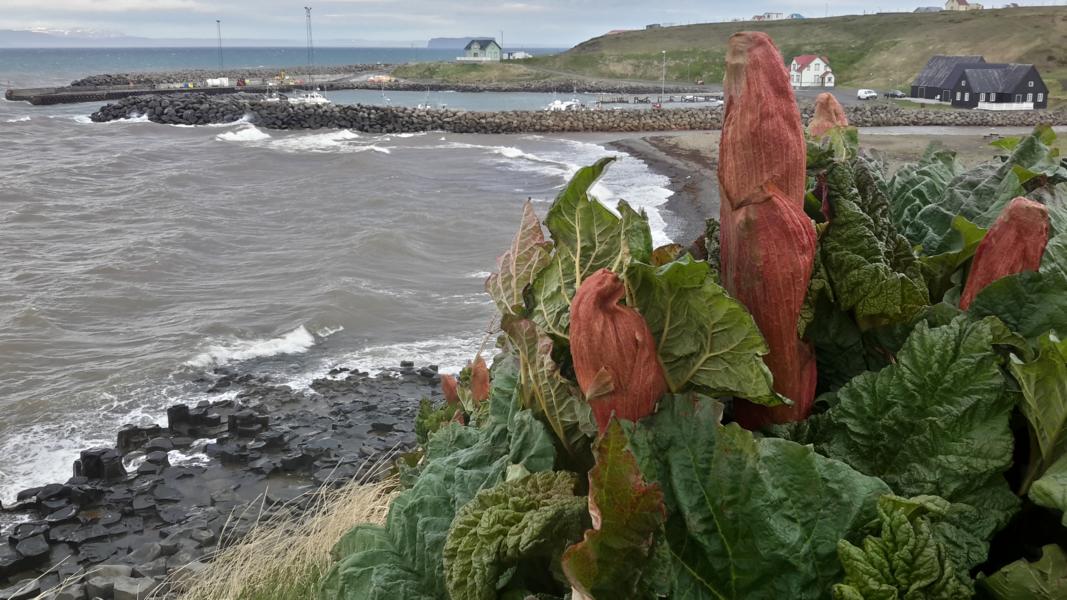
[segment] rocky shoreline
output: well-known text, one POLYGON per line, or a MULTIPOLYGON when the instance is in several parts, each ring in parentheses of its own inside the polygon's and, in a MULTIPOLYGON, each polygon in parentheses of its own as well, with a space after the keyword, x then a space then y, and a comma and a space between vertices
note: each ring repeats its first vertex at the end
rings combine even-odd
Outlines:
POLYGON ((0 600, 25 600, 43 595, 54 600, 141 600, 164 582, 180 587, 182 579, 200 572, 220 543, 238 540, 261 519, 268 518, 278 506, 298 511, 314 502, 317 489, 381 476, 385 459, 415 446, 414 421, 421 398, 441 399, 436 366, 418 368, 408 362, 376 375, 339 368, 312 383, 309 395, 264 379, 220 369, 202 382, 208 395, 226 393, 226 399, 168 407, 166 425, 142 426, 127 425, 118 430, 114 447, 85 449, 74 462, 71 480, 19 491, 15 505, 0 507, 0 518, 12 524, 0 533, 0 600), (60 590, 57 586, 73 578, 79 581, 60 590))
MULTIPOLYGON (((723 110, 716 108, 691 108, 656 110, 524 111, 483 112, 366 105, 314 105, 270 102, 257 95, 210 96, 202 94, 184 94, 175 96, 133 96, 104 106, 90 116, 94 122, 103 122, 145 116, 152 122, 181 125, 196 125, 228 123, 244 119, 257 126, 273 129, 349 129, 370 133, 403 133, 429 131, 490 134, 590 132, 637 132, 721 129, 723 110)), ((847 106, 846 111, 851 124, 862 127, 879 126, 1033 126, 1041 124, 1067 125, 1067 112, 1030 111, 1012 112, 917 110, 882 104, 847 106)), ((803 106, 804 120, 810 119, 813 107, 803 106)))

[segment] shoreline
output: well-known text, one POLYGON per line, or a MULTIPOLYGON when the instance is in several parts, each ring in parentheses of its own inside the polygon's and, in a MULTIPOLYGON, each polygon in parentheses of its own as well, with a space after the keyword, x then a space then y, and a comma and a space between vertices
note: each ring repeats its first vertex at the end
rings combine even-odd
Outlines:
POLYGON ((306 511, 322 491, 354 481, 374 481, 386 475, 389 458, 415 447, 415 417, 423 397, 437 403, 442 398, 436 366, 417 367, 407 362, 376 374, 340 367, 310 384, 314 395, 296 391, 281 383, 228 369, 217 369, 200 383, 211 400, 168 406, 166 422, 148 426, 127 424, 117 429, 112 446, 83 449, 73 460, 73 478, 19 491, 15 505, 0 506, 0 598, 32 598, 73 579, 82 579, 75 587, 93 598, 140 598, 174 575, 199 572, 217 549, 241 540, 254 526, 279 510, 306 511))

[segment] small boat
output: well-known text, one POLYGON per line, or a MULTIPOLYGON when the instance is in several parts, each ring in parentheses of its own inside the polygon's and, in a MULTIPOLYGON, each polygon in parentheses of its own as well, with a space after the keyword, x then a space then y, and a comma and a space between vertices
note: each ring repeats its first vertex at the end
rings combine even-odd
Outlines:
POLYGON ((288 101, 292 104, 309 104, 313 105, 328 104, 332 102, 317 91, 305 91, 299 93, 294 96, 289 97, 288 101))
POLYGON ((550 112, 569 111, 574 111, 583 110, 584 106, 580 99, 575 98, 569 101, 553 100, 544 110, 550 112))

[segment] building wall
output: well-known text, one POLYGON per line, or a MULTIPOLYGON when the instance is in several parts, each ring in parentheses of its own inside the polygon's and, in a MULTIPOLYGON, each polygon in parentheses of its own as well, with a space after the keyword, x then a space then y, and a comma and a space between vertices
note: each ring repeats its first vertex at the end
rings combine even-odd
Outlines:
MULTIPOLYGON (((820 59, 816 59, 801 71, 796 70, 796 62, 790 63, 790 72, 791 82, 794 87, 824 87, 823 77, 824 73, 832 70, 829 66, 820 59)), ((825 87, 833 87, 832 81, 825 87)))

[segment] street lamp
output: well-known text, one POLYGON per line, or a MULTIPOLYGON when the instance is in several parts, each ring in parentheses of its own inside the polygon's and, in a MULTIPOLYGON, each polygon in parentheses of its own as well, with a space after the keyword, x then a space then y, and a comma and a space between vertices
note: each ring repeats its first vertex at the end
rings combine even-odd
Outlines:
POLYGON ((661 86, 661 96, 660 101, 662 104, 663 98, 665 95, 665 84, 666 62, 666 51, 662 50, 662 63, 661 86))
POLYGON ((216 21, 217 27, 218 44, 219 64, 219 68, 221 72, 224 68, 222 47, 221 24, 221 20, 217 19, 216 21))

